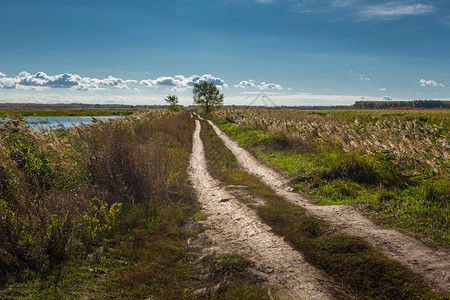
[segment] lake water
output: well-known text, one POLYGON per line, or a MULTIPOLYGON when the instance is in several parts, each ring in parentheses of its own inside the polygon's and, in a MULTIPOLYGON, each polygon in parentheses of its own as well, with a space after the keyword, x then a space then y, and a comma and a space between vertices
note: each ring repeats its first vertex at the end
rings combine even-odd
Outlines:
MULTIPOLYGON (((34 128, 40 128, 41 126, 45 128, 63 126, 66 128, 73 126, 77 126, 80 124, 87 124, 92 123, 92 119, 94 118, 98 120, 105 120, 123 118, 123 116, 91 116, 87 117, 83 116, 51 116, 47 117, 38 117, 40 118, 32 117, 24 117, 24 119, 30 123, 28 125, 34 128)), ((2 123, 8 119, 6 118, 0 118, 0 123, 2 123)))

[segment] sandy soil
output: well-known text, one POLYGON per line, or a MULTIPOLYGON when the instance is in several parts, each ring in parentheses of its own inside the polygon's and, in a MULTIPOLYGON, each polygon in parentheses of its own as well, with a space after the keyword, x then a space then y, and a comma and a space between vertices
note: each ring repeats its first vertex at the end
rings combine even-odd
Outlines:
POLYGON ((375 224, 363 215, 354 207, 347 205, 316 205, 296 192, 289 192, 288 180, 281 174, 263 162, 256 158, 221 131, 216 125, 208 121, 218 135, 235 156, 241 167, 248 172, 259 176, 265 184, 269 186, 281 196, 290 202, 298 204, 306 208, 313 214, 322 218, 343 231, 363 238, 389 257, 397 260, 425 278, 429 283, 438 289, 446 291, 450 291, 450 252, 446 249, 434 249, 429 247, 422 242, 412 237, 394 230, 387 229, 375 224))
POLYGON ((207 170, 203 144, 200 137, 200 122, 196 119, 196 127, 193 138, 193 152, 191 158, 191 164, 190 177, 204 210, 209 215, 205 224, 214 228, 206 231, 208 238, 213 241, 211 247, 219 253, 237 253, 253 261, 260 272, 266 279, 269 284, 282 286, 285 299, 332 299, 336 290, 333 285, 331 280, 321 271, 310 265, 305 261, 302 255, 293 249, 281 238, 272 233, 269 227, 261 222, 255 212, 244 204, 237 200, 218 181, 211 177, 207 170))

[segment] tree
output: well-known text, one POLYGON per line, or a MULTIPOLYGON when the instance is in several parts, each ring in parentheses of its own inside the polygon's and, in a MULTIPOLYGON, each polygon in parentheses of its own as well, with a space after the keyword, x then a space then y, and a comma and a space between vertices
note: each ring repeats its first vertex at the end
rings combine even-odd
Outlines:
POLYGON ((169 109, 170 110, 175 111, 179 111, 180 109, 178 105, 179 100, 177 96, 175 95, 168 95, 164 100, 168 103, 170 104, 169 109))
POLYGON ((194 84, 193 92, 194 96, 194 103, 199 104, 205 107, 207 113, 209 113, 212 108, 222 106, 224 97, 223 93, 220 93, 219 89, 212 83, 208 83, 207 81, 202 81, 204 82, 194 84))

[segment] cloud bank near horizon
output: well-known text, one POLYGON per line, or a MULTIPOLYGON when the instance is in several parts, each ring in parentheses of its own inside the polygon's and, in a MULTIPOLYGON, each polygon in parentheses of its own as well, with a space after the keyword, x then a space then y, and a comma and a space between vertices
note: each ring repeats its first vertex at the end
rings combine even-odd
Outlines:
POLYGON ((255 80, 250 79, 250 80, 239 81, 241 82, 233 87, 240 88, 256 88, 260 90, 268 90, 273 89, 278 90, 282 90, 284 89, 282 85, 273 83, 268 83, 264 82, 264 81, 258 84, 255 80))
POLYGON ((186 77, 182 75, 177 75, 173 77, 161 77, 154 79, 137 80, 131 79, 123 79, 112 76, 102 79, 97 78, 85 77, 76 74, 66 73, 55 75, 48 75, 44 72, 38 72, 33 75, 25 71, 21 71, 17 76, 9 77, 0 71, 0 89, 36 90, 42 90, 54 88, 63 88, 80 91, 86 91, 99 90, 109 88, 129 89, 132 87, 152 87, 165 86, 180 89, 193 87, 195 83, 206 81, 214 84, 219 87, 229 87, 222 78, 215 77, 210 74, 205 74, 201 76, 197 75, 186 77))
MULTIPOLYGON (((21 71, 17 76, 9 77, 4 73, 0 72, 0 89, 37 90, 42 90, 55 88, 58 89, 69 89, 79 91, 89 91, 100 90, 110 88, 126 89, 151 88, 165 87, 173 91, 183 91, 194 86, 194 84, 205 81, 214 84, 220 88, 228 88, 228 84, 222 78, 216 77, 210 74, 198 75, 192 75, 188 77, 181 75, 159 77, 155 79, 147 79, 141 80, 117 78, 111 75, 103 79, 86 77, 76 74, 66 73, 54 75, 49 75, 44 72, 38 72, 33 75, 25 71, 21 71)), ((268 83, 264 81, 258 83, 254 80, 243 81, 233 86, 237 88, 253 88, 261 90, 284 90, 283 85, 275 83, 268 83)))
POLYGON ((81 91, 87 91, 111 87, 122 89, 129 89, 128 85, 132 83, 137 83, 137 80, 126 80, 112 76, 102 79, 85 77, 75 74, 66 73, 55 75, 48 75, 43 72, 38 72, 33 75, 25 71, 21 71, 17 76, 11 77, 7 77, 3 72, 0 81, 0 89, 38 90, 50 89, 52 88, 71 89, 81 91))

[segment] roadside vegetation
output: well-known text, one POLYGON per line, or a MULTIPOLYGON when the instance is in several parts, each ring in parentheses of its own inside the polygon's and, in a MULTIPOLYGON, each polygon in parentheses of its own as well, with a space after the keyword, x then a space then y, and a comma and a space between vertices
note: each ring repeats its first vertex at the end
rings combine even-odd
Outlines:
MULTIPOLYGON (((2 287, 1 298, 78 297, 84 293, 90 294, 89 285, 75 284, 78 280, 98 280, 112 271, 108 279, 120 283, 120 290, 125 294, 162 293, 166 280, 177 282, 177 273, 171 271, 181 269, 180 260, 173 257, 186 252, 176 236, 183 234, 178 227, 196 210, 195 200, 187 184, 186 169, 189 154, 192 126, 180 116, 171 116, 164 111, 154 111, 127 119, 76 127, 68 131, 60 130, 39 132, 25 126, 20 117, 11 119, 1 130, 0 207, 1 211, 0 232, 1 245, 0 282, 2 287), (136 289, 144 283, 134 279, 132 275, 143 271, 135 266, 143 267, 155 283, 136 289), (161 261, 161 265, 154 266, 147 257, 152 254, 161 261), (144 236, 154 236, 147 241, 142 240, 144 236), (146 255, 137 255, 144 247, 146 255), (170 250, 160 253, 161 247, 170 250)), ((172 293, 181 293, 175 288, 172 293)))
POLYGON ((339 232, 329 226, 325 221, 311 215, 303 208, 286 201, 265 185, 255 176, 247 173, 240 168, 232 153, 228 150, 209 125, 203 121, 201 136, 204 145, 208 168, 212 175, 228 185, 237 198, 256 210, 262 220, 270 226, 274 232, 283 237, 296 249, 302 253, 309 263, 325 271, 343 289, 334 296, 339 298, 354 299, 446 299, 446 295, 433 292, 429 286, 420 278, 414 274, 410 270, 394 260, 388 258, 360 238, 339 232), (255 202, 252 196, 262 199, 263 203, 255 202))
POLYGON ((179 98, 175 95, 169 95, 164 99, 169 105, 168 109, 171 111, 177 112, 181 110, 178 104, 179 102, 179 98))
POLYGON ((229 108, 216 111, 212 119, 231 137, 269 163, 291 177, 291 186, 322 204, 358 203, 366 208, 366 212, 388 226, 406 229, 429 241, 448 246, 450 242, 449 225, 450 139, 450 113, 446 111, 360 111, 330 110, 312 111, 280 109, 241 109, 229 108))
MULTIPOLYGON (((12 117, 0 130, 0 299, 77 299, 84 297, 99 299, 131 299, 153 297, 160 299, 194 299, 193 292, 200 287, 207 287, 222 279, 227 267, 234 268, 228 257, 217 258, 216 265, 225 271, 200 279, 199 274, 206 266, 193 262, 197 252, 187 246, 187 239, 195 236, 204 229, 200 225, 188 230, 185 226, 198 212, 198 206, 188 178, 188 169, 194 123, 188 112, 173 113, 167 110, 152 110, 123 119, 83 125, 66 130, 58 129, 38 131, 28 127, 20 116, 12 117)), ((237 282, 234 286, 216 292, 212 297, 223 299, 221 295, 246 288, 237 282)), ((240 276, 247 265, 241 261, 236 261, 240 276)), ((259 288, 255 287, 242 295, 252 295, 259 288)))

